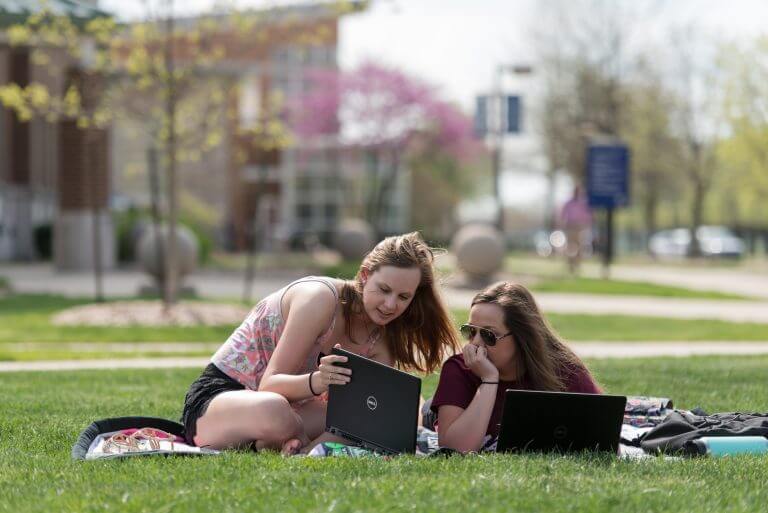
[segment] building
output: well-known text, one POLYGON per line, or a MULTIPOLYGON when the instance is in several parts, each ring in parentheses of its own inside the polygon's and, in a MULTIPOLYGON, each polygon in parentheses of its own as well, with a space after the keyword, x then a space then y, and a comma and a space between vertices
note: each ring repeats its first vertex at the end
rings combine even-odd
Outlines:
MULTIPOLYGON (((235 250, 246 250, 254 233, 260 249, 274 249, 299 246, 317 240, 329 243, 341 217, 361 215, 364 208, 361 187, 367 168, 365 156, 360 151, 341 149, 334 140, 319 144, 315 141, 296 140, 290 147, 267 150, 256 145, 252 137, 239 135, 241 128, 247 128, 261 116, 270 98, 277 94, 287 102, 307 92, 311 86, 308 71, 337 69, 338 24, 340 17, 365 7, 363 2, 353 2, 351 11, 342 12, 328 4, 296 5, 241 15, 258 15, 258 33, 244 37, 222 20, 214 36, 226 51, 212 67, 212 72, 231 77, 236 84, 231 106, 238 114, 223 126, 223 142, 198 161, 183 162, 179 170, 179 180, 185 195, 216 212, 220 245, 235 250)), ((112 139, 112 166, 115 171, 115 190, 135 204, 145 206, 149 203, 146 150, 150 141, 138 121, 123 120, 116 123, 112 139)), ((399 232, 408 224, 407 180, 400 179, 395 187, 398 192, 387 210, 386 231, 399 232)), ((193 27, 197 19, 177 20, 180 27, 193 27)))
MULTIPOLYGON (((109 216, 106 212, 109 195, 109 180, 107 131, 91 130, 88 136, 71 121, 49 122, 39 117, 26 121, 19 118, 16 113, 0 105, 0 260, 28 260, 39 257, 53 234, 53 257, 59 269, 87 269, 92 267, 94 212, 99 210, 102 263, 108 267, 114 263, 114 246, 109 216), (86 148, 91 149, 86 158, 86 148)), ((44 5, 58 14, 67 15, 77 23, 106 14, 95 7, 95 2, 79 2, 68 0, 26 1, 0 0, 0 84, 15 83, 23 87, 32 82, 41 83, 55 93, 63 91, 72 80, 82 79, 82 66, 62 52, 51 55, 59 65, 56 69, 34 61, 34 48, 10 45, 4 28, 17 23, 23 23, 28 16, 44 5)))

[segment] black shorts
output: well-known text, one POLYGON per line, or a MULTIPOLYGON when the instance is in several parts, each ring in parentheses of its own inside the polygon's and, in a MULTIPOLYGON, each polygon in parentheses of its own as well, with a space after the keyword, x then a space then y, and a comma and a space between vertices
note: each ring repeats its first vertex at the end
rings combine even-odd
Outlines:
POLYGON ((211 362, 190 386, 185 398, 181 422, 184 426, 186 442, 194 446, 194 437, 196 433, 196 421, 204 415, 211 400, 218 394, 229 391, 246 389, 243 385, 224 373, 211 362))

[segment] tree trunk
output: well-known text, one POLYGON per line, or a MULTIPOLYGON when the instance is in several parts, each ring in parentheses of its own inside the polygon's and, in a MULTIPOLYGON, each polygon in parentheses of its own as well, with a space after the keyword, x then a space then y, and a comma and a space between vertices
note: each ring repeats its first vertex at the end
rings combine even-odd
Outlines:
POLYGON ((691 242, 690 253, 692 257, 699 257, 702 255, 700 243, 697 234, 698 228, 702 225, 703 219, 703 207, 706 189, 702 180, 699 178, 694 185, 693 195, 691 207, 692 216, 691 221, 691 242))
POLYGON ((648 252, 647 242, 650 237, 657 230, 657 224, 656 217, 657 213, 658 199, 655 194, 647 194, 643 203, 643 215, 645 234, 646 249, 648 252))
POLYGON ((162 218, 160 204, 160 186, 157 153, 157 149, 153 144, 148 150, 147 154, 151 213, 155 246, 155 256, 158 268, 157 283, 158 294, 164 297, 165 289, 166 264, 163 237, 161 227, 162 218))
POLYGON ((100 212, 97 175, 98 172, 93 164, 94 160, 92 154, 94 147, 93 128, 89 127, 84 129, 84 159, 83 164, 89 175, 89 179, 90 185, 89 190, 92 221, 92 226, 94 285, 95 301, 100 302, 104 301, 103 284, 102 241, 101 232, 100 212))
POLYGON ((391 193, 395 185, 397 174, 399 170, 399 157, 396 149, 392 151, 392 157, 390 165, 385 166, 383 170, 379 172, 379 178, 378 182, 377 195, 375 199, 375 214, 377 235, 380 240, 386 233, 382 226, 382 222, 385 218, 385 206, 392 203, 388 201, 390 199, 391 193))
POLYGON ((365 151, 366 158, 369 168, 369 176, 365 209, 365 215, 366 219, 371 225, 378 236, 380 232, 379 220, 377 216, 378 212, 378 206, 376 202, 379 195, 378 191, 380 187, 379 164, 379 159, 378 150, 370 149, 365 151))
POLYGON ((166 115, 168 126, 168 140, 166 148, 168 169, 168 221, 169 225, 166 258, 166 266, 165 285, 163 297, 165 309, 177 302, 177 246, 176 241, 177 201, 176 167, 177 163, 176 146, 176 121, 175 117, 176 103, 173 44, 174 33, 173 0, 169 0, 169 10, 166 22, 165 64, 167 75, 166 115))

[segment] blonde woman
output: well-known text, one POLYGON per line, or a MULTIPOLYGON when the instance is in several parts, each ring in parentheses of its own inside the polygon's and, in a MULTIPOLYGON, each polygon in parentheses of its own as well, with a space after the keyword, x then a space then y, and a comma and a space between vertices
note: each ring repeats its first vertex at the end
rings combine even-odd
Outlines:
POLYGON ((307 277, 294 282, 264 298, 214 355, 211 362, 187 392, 182 418, 188 442, 218 449, 247 446, 280 449, 285 453, 294 453, 324 433, 326 404, 321 398, 331 384, 342 385, 350 381, 350 370, 337 365, 344 357, 326 354, 336 345, 388 365, 411 370, 434 372, 446 357, 459 347, 450 318, 437 292, 431 248, 416 232, 384 239, 364 259, 354 280, 348 281, 324 277, 307 277))

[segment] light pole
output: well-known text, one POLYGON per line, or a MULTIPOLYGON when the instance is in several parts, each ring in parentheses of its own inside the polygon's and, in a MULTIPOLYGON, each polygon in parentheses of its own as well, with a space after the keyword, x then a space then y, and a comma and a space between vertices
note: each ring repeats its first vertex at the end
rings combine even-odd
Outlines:
POLYGON ((496 207, 496 226, 504 235, 504 212, 501 194, 501 176, 504 138, 508 134, 519 134, 522 130, 520 119, 522 105, 520 100, 521 95, 514 96, 506 95, 503 89, 503 78, 506 73, 518 75, 528 75, 532 73, 532 66, 520 64, 515 65, 501 64, 496 67, 493 90, 485 102, 485 110, 491 112, 492 116, 487 116, 489 112, 480 113, 476 115, 486 116, 488 123, 484 121, 477 125, 483 125, 481 130, 488 139, 492 154, 492 170, 493 190, 496 207))

